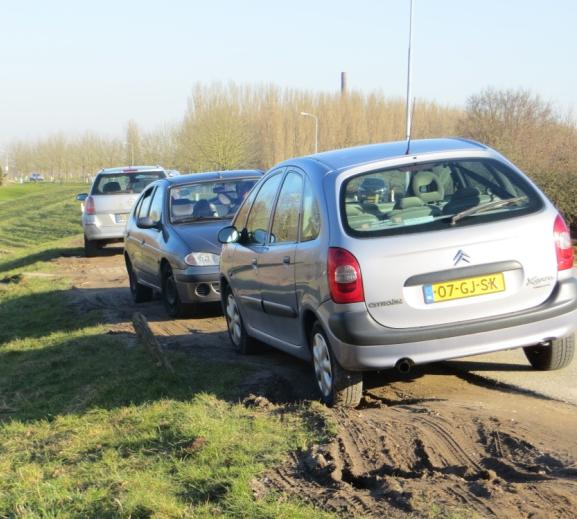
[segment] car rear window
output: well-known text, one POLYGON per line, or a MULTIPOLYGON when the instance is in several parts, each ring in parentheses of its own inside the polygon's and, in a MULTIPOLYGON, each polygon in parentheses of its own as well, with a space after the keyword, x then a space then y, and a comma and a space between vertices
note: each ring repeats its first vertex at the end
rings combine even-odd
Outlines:
POLYGON ((97 177, 94 183, 91 195, 103 195, 125 194, 140 193, 151 183, 166 176, 163 171, 150 172, 132 173, 104 174, 97 177))
POLYGON ((205 219, 232 218, 246 196, 258 179, 254 178, 240 178, 227 180, 220 179, 211 181, 199 182, 175 186, 170 189, 171 219, 173 223, 205 219))
POLYGON ((538 210, 544 205, 541 198, 531 184, 507 165, 492 159, 460 159, 419 164, 396 168, 373 171, 351 177, 342 184, 340 205, 342 220, 348 233, 355 236, 365 236, 419 232, 455 225, 467 225, 524 215, 538 210))

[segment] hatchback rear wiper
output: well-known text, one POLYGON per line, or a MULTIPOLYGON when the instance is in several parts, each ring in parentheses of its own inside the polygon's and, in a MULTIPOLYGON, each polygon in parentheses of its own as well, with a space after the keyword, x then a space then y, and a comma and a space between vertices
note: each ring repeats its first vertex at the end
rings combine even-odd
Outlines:
POLYGON ((454 225, 463 218, 489 210, 509 205, 514 204, 527 199, 526 195, 512 198, 497 200, 480 204, 468 209, 462 211, 452 216, 450 223, 450 225, 454 225))

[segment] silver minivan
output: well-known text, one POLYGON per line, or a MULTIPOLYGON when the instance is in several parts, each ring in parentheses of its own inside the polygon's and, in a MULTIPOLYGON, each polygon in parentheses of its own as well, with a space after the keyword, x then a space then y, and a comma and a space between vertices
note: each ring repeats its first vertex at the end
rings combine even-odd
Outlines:
POLYGON ((102 169, 95 177, 91 187, 90 193, 83 193, 76 196, 77 200, 81 202, 82 220, 84 235, 84 248, 86 257, 95 256, 102 247, 108 243, 119 242, 123 241, 124 233, 129 213, 140 194, 148 184, 156 180, 168 177, 166 171, 159 166, 129 166, 123 167, 102 169))
POLYGON ((287 161, 271 169, 253 189, 230 226, 221 231, 219 238, 224 244, 220 264, 222 301, 231 340, 241 353, 250 353, 257 340, 312 362, 322 399, 329 405, 357 406, 362 395, 362 371, 395 367, 405 373, 414 365, 521 347, 534 368, 544 370, 560 369, 570 363, 574 349, 574 332, 577 327, 577 281, 573 267, 573 252, 568 227, 554 206, 524 174, 499 153, 479 143, 462 139, 433 139, 408 142, 389 143, 337 150, 287 161))

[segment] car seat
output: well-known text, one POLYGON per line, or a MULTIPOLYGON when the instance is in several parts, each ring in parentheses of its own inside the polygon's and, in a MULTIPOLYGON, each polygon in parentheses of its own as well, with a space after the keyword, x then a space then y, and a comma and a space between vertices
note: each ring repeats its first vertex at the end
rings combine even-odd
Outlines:
POLYGON ((202 199, 195 203, 192 213, 192 217, 211 217, 216 216, 216 208, 205 199, 202 199))
POLYGON ((193 207, 193 202, 187 199, 173 199, 171 207, 172 216, 177 217, 183 217, 192 215, 193 207))
POLYGON ((102 193, 110 193, 117 192, 121 191, 121 187, 119 182, 115 181, 110 181, 103 185, 102 193))
POLYGON ((426 171, 421 171, 415 174, 412 180, 411 185, 414 195, 422 200, 426 204, 444 201, 444 188, 438 177, 431 171, 424 170, 426 171))

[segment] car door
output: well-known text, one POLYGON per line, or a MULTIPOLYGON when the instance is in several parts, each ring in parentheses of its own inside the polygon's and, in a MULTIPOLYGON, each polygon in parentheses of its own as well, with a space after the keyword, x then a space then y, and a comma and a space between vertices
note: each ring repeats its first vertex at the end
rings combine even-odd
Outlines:
POLYGON ((263 310, 265 315, 263 319, 263 331, 269 335, 295 346, 301 342, 301 335, 297 320, 298 316, 297 296, 295 290, 295 253, 298 240, 303 188, 303 176, 294 169, 289 169, 286 174, 281 187, 273 214, 268 246, 264 247, 258 251, 257 261, 258 283, 261 293, 263 310))
MULTIPOLYGON (((266 327, 266 320, 263 311, 258 266, 259 257, 268 246, 268 237, 270 222, 270 218, 282 179, 283 170, 269 174, 258 190, 250 207, 246 223, 241 231, 242 238, 234 247, 233 255, 234 259, 234 266, 229 273, 230 281, 246 326, 251 329, 262 331, 266 327)), ((235 222, 237 226, 242 226, 238 217, 242 216, 243 208, 241 208, 235 222)))
POLYGON ((130 259, 134 271, 139 279, 143 280, 143 263, 142 251, 144 236, 144 230, 137 225, 138 219, 148 215, 154 189, 151 187, 144 192, 138 202, 130 218, 125 237, 125 248, 130 259))
MULTIPOLYGON (((164 238, 161 226, 152 228, 142 229, 141 266, 144 280, 148 283, 158 288, 161 286, 159 265, 162 255, 164 238)), ((155 189, 152 195, 148 213, 146 216, 154 223, 162 223, 162 219, 165 194, 164 186, 158 185, 155 189)))

